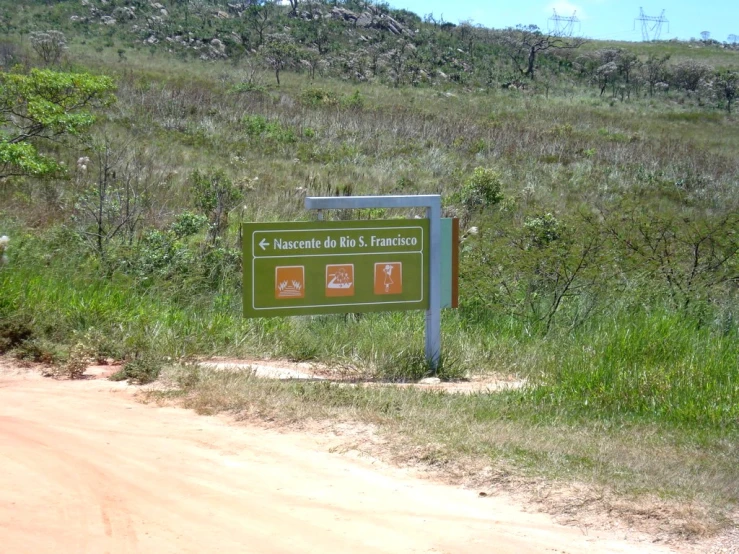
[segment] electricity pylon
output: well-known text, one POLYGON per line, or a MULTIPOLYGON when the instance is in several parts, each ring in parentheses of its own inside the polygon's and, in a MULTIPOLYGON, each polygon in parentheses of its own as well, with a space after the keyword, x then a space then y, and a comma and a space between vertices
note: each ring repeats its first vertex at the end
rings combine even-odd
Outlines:
POLYGON ((641 22, 642 35, 644 41, 659 40, 663 24, 667 24, 669 33, 669 22, 665 17, 665 11, 664 9, 658 17, 645 15, 642 7, 640 9, 640 16, 635 19, 635 25, 637 21, 641 22))
POLYGON ((577 17, 575 11, 572 16, 562 16, 557 13, 556 9, 553 9, 553 15, 548 19, 550 32, 555 36, 568 37, 573 36, 575 24, 580 25, 580 21, 577 17))

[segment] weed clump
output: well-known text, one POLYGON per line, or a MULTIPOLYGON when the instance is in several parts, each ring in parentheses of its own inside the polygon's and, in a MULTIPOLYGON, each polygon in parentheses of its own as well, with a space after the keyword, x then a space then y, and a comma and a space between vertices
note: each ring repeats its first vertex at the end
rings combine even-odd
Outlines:
POLYGON ((435 369, 422 350, 405 350, 397 354, 387 356, 379 361, 375 375, 378 380, 403 383, 410 382, 416 382, 424 378, 433 377, 446 381, 463 379, 465 375, 459 363, 446 356, 441 356, 435 369))
POLYGON ((31 339, 33 335, 32 329, 23 321, 8 321, 0 322, 0 354, 3 354, 31 339))
POLYGON ((60 367, 55 373, 56 377, 64 376, 70 379, 81 379, 86 369, 95 359, 95 354, 94 350, 88 342, 81 340, 71 347, 66 364, 60 367))
POLYGON ((157 379, 163 367, 163 360, 158 357, 150 355, 145 355, 129 361, 119 371, 112 375, 109 379, 113 381, 120 381, 127 380, 129 383, 141 385, 151 383, 157 379))

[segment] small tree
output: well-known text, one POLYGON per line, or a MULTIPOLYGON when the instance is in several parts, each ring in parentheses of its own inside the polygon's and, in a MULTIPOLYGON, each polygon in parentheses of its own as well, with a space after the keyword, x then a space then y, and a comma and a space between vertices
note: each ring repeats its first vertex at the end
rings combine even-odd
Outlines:
POLYGON ((106 106, 115 101, 113 81, 109 77, 56 72, 48 70, 33 69, 29 74, 11 73, 0 73, 0 145, 0 178, 16 175, 45 175, 55 171, 58 167, 53 160, 38 152, 35 144, 39 139, 56 140, 64 136, 77 136, 91 126, 95 119, 90 108, 106 106))
POLYGON ((297 49, 290 36, 280 33, 269 35, 263 47, 263 53, 266 63, 274 70, 277 84, 280 85, 280 72, 287 67, 293 64, 297 56, 297 49))
POLYGON ((648 83, 650 96, 654 95, 655 86, 666 79, 666 66, 670 57, 669 53, 663 56, 658 56, 651 54, 643 65, 644 79, 648 83))
POLYGON ((67 48, 66 43, 66 38, 62 32, 53 30, 43 32, 32 32, 30 35, 30 41, 33 49, 45 65, 56 65, 61 59, 67 48))
MULTIPOLYGON (((244 13, 244 17, 248 26, 257 36, 256 48, 260 48, 264 43, 266 34, 272 24, 275 13, 275 6, 273 2, 269 1, 262 3, 252 3, 244 13)), ((249 37, 241 35, 246 43, 250 42, 249 37)))
POLYGON ((243 191, 228 178, 223 170, 218 170, 212 173, 205 173, 195 170, 191 176, 195 205, 201 212, 209 218, 209 237, 211 244, 215 245, 219 237, 225 233, 228 227, 228 213, 243 200, 243 191))
POLYGON ((678 87, 684 90, 693 92, 698 90, 702 80, 712 73, 712 68, 706 64, 693 60, 687 60, 677 64, 672 67, 672 82, 678 87))
POLYGON ((714 80, 714 87, 719 100, 726 102, 726 108, 728 113, 731 114, 732 104, 736 97, 739 86, 739 73, 729 70, 724 70, 717 73, 714 80))

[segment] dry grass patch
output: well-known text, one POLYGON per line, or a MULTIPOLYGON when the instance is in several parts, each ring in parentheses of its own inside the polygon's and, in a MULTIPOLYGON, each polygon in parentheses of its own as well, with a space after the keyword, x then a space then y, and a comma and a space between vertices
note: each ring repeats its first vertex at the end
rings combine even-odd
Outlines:
POLYGON ((170 385, 169 392, 150 392, 149 399, 175 401, 202 414, 231 413, 239 419, 303 429, 344 429, 345 440, 330 447, 337 452, 355 451, 405 465, 425 468, 435 477, 476 488, 484 495, 503 493, 518 495, 568 523, 584 526, 633 528, 653 534, 661 540, 701 540, 731 529, 737 522, 732 520, 739 496, 739 469, 736 437, 718 435, 695 440, 688 435, 653 425, 635 423, 618 425, 567 422, 562 420, 543 421, 524 404, 516 390, 495 394, 456 395, 391 387, 367 388, 328 383, 266 381, 254 378, 251 372, 222 372, 193 367, 168 369, 164 377, 170 385), (347 435, 347 425, 355 430, 347 435))

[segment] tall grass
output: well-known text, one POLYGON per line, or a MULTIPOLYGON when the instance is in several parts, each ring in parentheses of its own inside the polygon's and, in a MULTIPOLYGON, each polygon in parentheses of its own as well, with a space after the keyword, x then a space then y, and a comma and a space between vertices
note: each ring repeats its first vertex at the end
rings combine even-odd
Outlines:
POLYGON ((532 378, 532 385, 527 391, 527 400, 552 412, 599 418, 636 418, 687 427, 739 428, 739 341, 735 330, 722 335, 707 327, 699 327, 678 314, 657 311, 652 313, 643 312, 613 321, 602 321, 590 332, 575 343, 556 350, 557 354, 532 378))
MULTIPOLYGON (((558 332, 546 337, 531 335, 525 326, 502 314, 486 311, 444 312, 443 341, 446 365, 440 376, 448 378, 491 372, 528 378, 524 402, 541 409, 541 414, 556 414, 599 419, 636 418, 665 424, 719 429, 739 428, 739 333, 731 324, 722 331, 666 309, 632 309, 626 303, 601 313, 576 332, 558 332)), ((278 356, 339 364, 354 376, 398 380, 417 379, 432 373, 422 360, 424 323, 422 312, 246 320, 240 316, 240 296, 237 290, 188 296, 177 293, 177 287, 142 286, 134 279, 121 274, 110 280, 93 267, 84 270, 86 257, 70 248, 64 255, 51 256, 42 268, 37 264, 43 244, 30 238, 18 247, 28 256, 26 261, 18 259, 0 271, 0 316, 31 321, 37 337, 62 344, 70 342, 74 335, 95 328, 107 338, 107 350, 124 357, 145 350, 175 357, 215 354, 278 356)))

